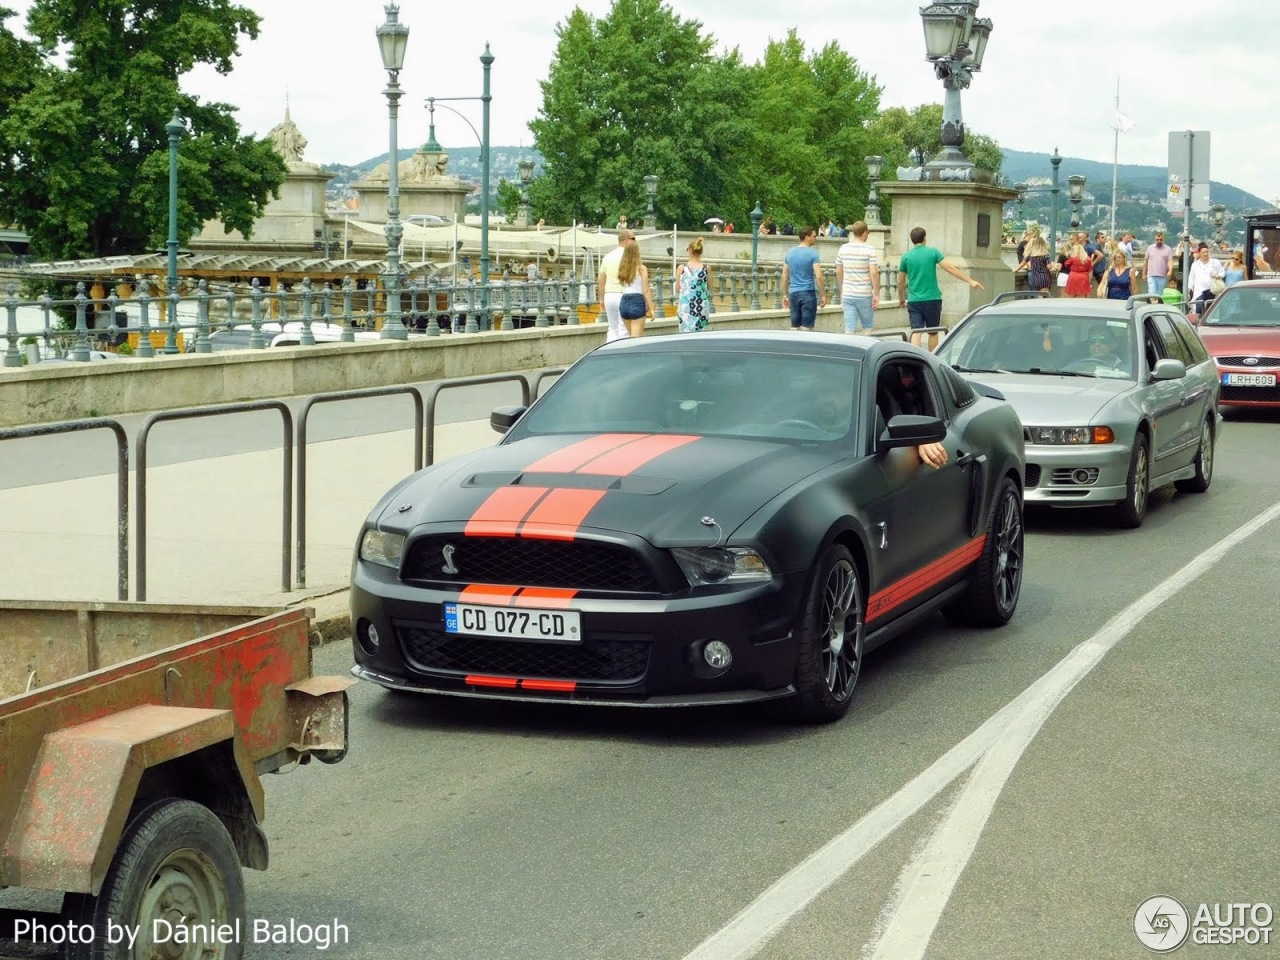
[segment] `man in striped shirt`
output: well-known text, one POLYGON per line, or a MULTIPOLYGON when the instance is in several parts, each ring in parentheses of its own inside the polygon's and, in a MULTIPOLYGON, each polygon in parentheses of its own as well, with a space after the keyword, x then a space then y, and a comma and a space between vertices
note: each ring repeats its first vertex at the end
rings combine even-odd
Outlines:
POLYGON ((844 313, 846 333, 857 333, 859 329, 870 331, 874 326, 874 310, 879 301, 880 282, 876 250, 868 241, 869 231, 866 223, 860 220, 853 224, 851 231, 853 238, 839 249, 836 260, 836 279, 841 291, 841 301, 844 313))

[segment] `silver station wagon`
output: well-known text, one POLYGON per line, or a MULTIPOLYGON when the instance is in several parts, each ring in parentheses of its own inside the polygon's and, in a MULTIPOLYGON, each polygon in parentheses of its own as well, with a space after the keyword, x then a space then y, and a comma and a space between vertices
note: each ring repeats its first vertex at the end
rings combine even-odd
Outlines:
POLYGON ((1145 518, 1150 490, 1172 483, 1185 492, 1207 491, 1212 478, 1214 447, 1221 420, 1218 410, 1219 382, 1215 366, 1196 332, 1177 308, 1142 295, 1125 301, 1082 298, 1063 299, 1018 293, 1001 295, 960 322, 935 353, 966 377, 996 390, 1011 402, 1024 424, 1026 444, 1025 500, 1060 507, 1109 506, 1117 526, 1138 527, 1145 518))

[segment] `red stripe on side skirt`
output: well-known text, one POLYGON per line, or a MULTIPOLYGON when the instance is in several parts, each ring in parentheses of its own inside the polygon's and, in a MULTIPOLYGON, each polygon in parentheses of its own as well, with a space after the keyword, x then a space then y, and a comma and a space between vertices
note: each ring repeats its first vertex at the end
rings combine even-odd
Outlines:
POLYGON ((866 618, 868 622, 882 617, 914 597, 970 566, 979 558, 985 546, 986 538, 984 534, 948 554, 900 580, 874 595, 868 601, 866 618))

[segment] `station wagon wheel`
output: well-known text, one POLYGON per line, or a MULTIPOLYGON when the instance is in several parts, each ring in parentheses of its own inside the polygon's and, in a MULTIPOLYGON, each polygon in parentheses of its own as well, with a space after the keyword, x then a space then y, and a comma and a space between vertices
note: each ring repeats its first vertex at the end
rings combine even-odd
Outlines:
POLYGON ((1193 477, 1177 481, 1175 485, 1178 490, 1185 492, 1203 493, 1209 488, 1213 475, 1215 434, 1212 421, 1212 415, 1208 415, 1203 422, 1200 443, 1194 463, 1195 473, 1193 477))
POLYGON ((240 921, 242 935, 245 912, 245 894, 237 851, 224 825, 206 806, 186 800, 167 799, 151 804, 135 814, 124 831, 98 896, 71 894, 64 899, 63 916, 65 921, 92 926, 94 935, 92 943, 68 946, 65 960, 242 960, 243 943, 208 943, 207 931, 240 921), (139 932, 136 943, 109 944, 107 934, 108 922, 139 932), (206 939, 182 944, 180 930, 184 926, 198 934, 203 926, 206 939), (162 934, 158 941, 151 938, 157 927, 162 934), (165 921, 171 928, 153 922, 165 921))
POLYGON ((1024 568, 1024 547, 1023 498, 1015 482, 1006 476, 1001 482, 991 508, 983 548, 971 574, 968 590, 958 599, 944 608, 943 613, 951 621, 959 624, 991 627, 1004 625, 1012 618, 1019 600, 1024 568))
POLYGON ((1138 528, 1145 518, 1148 504, 1150 479, 1149 442, 1145 433, 1139 431, 1135 436, 1130 467, 1126 480, 1126 491, 1124 500, 1115 505, 1113 514, 1116 525, 1128 528, 1138 528))
POLYGON ((863 656, 865 613, 862 584, 852 556, 845 546, 835 544, 828 548, 815 567, 807 592, 797 636, 796 696, 793 705, 798 717, 810 722, 829 722, 840 718, 847 711, 859 678, 863 656))

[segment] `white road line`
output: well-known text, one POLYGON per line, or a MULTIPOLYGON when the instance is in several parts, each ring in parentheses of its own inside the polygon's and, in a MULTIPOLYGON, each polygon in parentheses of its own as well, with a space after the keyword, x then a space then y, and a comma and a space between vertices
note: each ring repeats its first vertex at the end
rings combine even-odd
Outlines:
POLYGON ((1279 502, 1214 545, 1109 621, 1095 636, 1080 644, 1051 670, 895 794, 783 876, 725 926, 688 954, 683 960, 745 960, 756 955, 781 928, 864 857, 871 850, 978 761, 984 760, 945 823, 932 842, 913 867, 916 882, 906 885, 902 901, 875 948, 882 957, 920 956, 990 813, 981 803, 993 804, 1026 745, 1061 700, 1143 617, 1221 560, 1229 549, 1280 516, 1279 502), (891 949, 888 936, 908 936, 913 922, 924 925, 924 939, 915 955, 891 949), (924 873, 942 869, 948 862, 954 870, 952 879, 924 879, 924 873))

